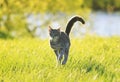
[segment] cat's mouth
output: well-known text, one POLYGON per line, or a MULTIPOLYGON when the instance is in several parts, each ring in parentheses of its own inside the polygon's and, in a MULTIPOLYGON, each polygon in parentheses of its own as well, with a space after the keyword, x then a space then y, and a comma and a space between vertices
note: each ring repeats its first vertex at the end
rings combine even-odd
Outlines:
POLYGON ((55 41, 53 42, 58 41, 59 37, 57 36, 53 36, 55 37, 50 37, 50 40, 55 41))

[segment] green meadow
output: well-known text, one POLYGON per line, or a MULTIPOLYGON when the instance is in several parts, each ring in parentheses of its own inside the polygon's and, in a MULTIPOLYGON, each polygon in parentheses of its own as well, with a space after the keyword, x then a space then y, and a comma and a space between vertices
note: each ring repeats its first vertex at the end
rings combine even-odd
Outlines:
POLYGON ((44 40, 35 38, 14 39, 10 39, 4 40, 5 39, 0 39, 0 82, 120 82, 120 37, 111 37, 107 38, 97 37, 92 37, 88 36, 80 39, 76 38, 71 38, 71 46, 68 60, 66 65, 57 65, 56 58, 54 53, 49 44, 49 40, 47 39, 44 40))

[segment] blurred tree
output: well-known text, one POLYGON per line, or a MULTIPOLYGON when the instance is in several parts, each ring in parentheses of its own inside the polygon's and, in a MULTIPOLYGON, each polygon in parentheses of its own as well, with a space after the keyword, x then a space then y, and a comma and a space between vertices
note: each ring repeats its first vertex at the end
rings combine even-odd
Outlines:
POLYGON ((84 2, 83 2, 85 6, 86 7, 90 8, 95 11, 99 11, 100 10, 109 12, 118 11, 120 10, 120 0, 99 0, 101 1, 95 0, 84 0, 84 2))
MULTIPOLYGON (((73 0, 43 0, 45 1, 41 0, 33 0, 35 1, 31 0, 1 0, 0 3, 0 22, 2 22, 2 24, 0 24, 1 28, 5 30, 3 31, 14 36, 15 35, 20 35, 26 32, 32 36, 33 37, 34 37, 34 33, 33 33, 35 29, 33 31, 28 28, 30 27, 28 27, 26 19, 29 15, 33 14, 36 15, 34 14, 44 13, 42 14, 47 13, 53 13, 53 14, 61 12, 68 13, 78 12, 81 13, 78 11, 82 11, 80 9, 83 2, 83 0, 77 0, 73 2, 73 0)), ((44 24, 46 24, 45 22, 44 24)), ((48 24, 48 21, 47 22, 48 24)))
MULTIPOLYGON (((33 15, 43 14, 48 13, 52 13, 53 15, 53 17, 56 13, 60 13, 62 12, 66 14, 71 14, 77 13, 75 14, 86 15, 85 10, 91 10, 89 9, 98 10, 110 11, 119 10, 120 8, 120 0, 99 0, 101 1, 93 0, 33 0, 35 1, 31 0, 0 0, 0 31, 6 32, 7 33, 13 36, 26 34, 31 36, 34 37, 34 33, 36 28, 35 28, 32 30, 29 29, 28 24, 26 19, 32 14, 33 15)), ((50 23, 48 20, 42 25, 44 25, 50 23)))

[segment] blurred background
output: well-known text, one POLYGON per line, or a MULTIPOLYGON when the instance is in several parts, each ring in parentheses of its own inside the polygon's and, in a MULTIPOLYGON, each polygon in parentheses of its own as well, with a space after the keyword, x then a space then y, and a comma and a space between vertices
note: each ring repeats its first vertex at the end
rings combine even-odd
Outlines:
POLYGON ((50 26, 53 28, 57 28, 61 27, 62 30, 66 30, 65 29, 67 22, 72 16, 77 15, 83 17, 86 22, 85 26, 80 23, 79 22, 74 25, 71 35, 75 37, 79 37, 87 35, 85 34, 91 35, 95 35, 104 37, 119 36, 120 36, 120 0, 75 0, 0 0, 0 38, 6 39, 9 38, 29 37, 49 38, 48 37, 48 26, 50 26))

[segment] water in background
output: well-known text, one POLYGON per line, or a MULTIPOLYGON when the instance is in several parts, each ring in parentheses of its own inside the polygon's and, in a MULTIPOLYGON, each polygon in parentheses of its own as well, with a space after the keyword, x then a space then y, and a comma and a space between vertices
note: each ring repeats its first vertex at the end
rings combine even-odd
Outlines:
POLYGON ((92 29, 91 28, 92 33, 94 33, 101 36, 120 36, 120 13, 115 13, 109 14, 100 12, 98 13, 92 13, 90 16, 90 20, 92 20, 88 22, 94 25, 91 25, 92 29))
MULTIPOLYGON (((96 13, 92 13, 90 14, 88 19, 86 21, 85 19, 86 23, 87 24, 83 25, 80 23, 79 22, 75 23, 71 32, 71 36, 77 37, 84 36, 86 33, 92 35, 96 35, 105 37, 114 36, 120 36, 120 13, 110 13, 110 14, 102 12, 98 12, 96 13)), ((59 14, 58 16, 50 15, 52 14, 43 15, 45 16, 38 14, 40 15, 32 16, 34 15, 29 16, 29 18, 27 20, 29 24, 29 28, 31 29, 35 26, 39 28, 36 29, 36 31, 35 35, 40 37, 43 38, 47 38, 48 36, 48 29, 46 28, 42 28, 42 25, 46 26, 43 24, 45 23, 49 23, 47 24, 46 25, 47 28, 49 25, 53 27, 54 28, 62 27, 60 28, 63 30, 65 30, 66 24, 68 20, 71 16, 67 16, 64 14, 59 14), (44 22, 47 21, 49 22, 44 22)))

